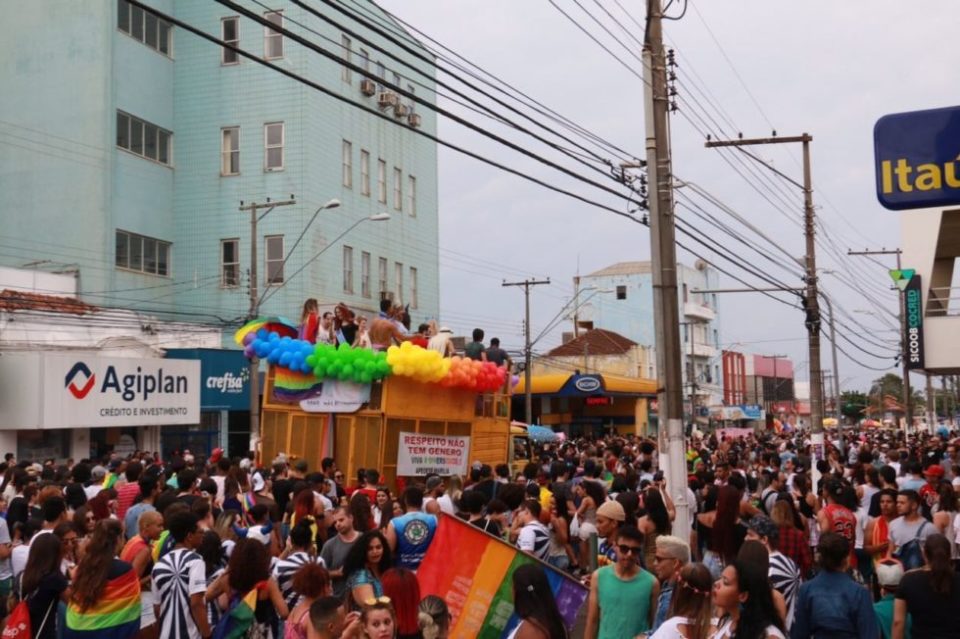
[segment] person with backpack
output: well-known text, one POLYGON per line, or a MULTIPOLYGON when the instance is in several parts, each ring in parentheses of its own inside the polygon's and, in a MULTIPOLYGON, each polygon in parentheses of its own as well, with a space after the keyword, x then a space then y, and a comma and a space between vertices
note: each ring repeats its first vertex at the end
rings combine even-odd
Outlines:
POLYGON ((924 565, 921 547, 927 537, 937 532, 935 527, 920 514, 920 498, 916 491, 909 489, 899 491, 897 498, 897 511, 900 516, 889 523, 889 539, 892 555, 902 563, 906 572, 924 565))
POLYGON ((19 631, 22 636, 37 639, 54 639, 58 636, 57 627, 57 608, 60 601, 66 601, 70 594, 69 583, 60 569, 61 549, 61 541, 55 534, 38 535, 31 545, 26 565, 19 578, 19 584, 15 585, 14 592, 19 599, 19 603, 7 618, 3 634, 7 635, 10 630, 25 624, 19 631))

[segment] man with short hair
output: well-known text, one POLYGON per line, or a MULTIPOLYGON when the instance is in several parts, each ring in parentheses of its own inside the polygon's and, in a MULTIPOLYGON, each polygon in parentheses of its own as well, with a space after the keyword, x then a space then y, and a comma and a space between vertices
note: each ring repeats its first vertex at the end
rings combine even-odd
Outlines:
POLYGON ((483 343, 484 335, 484 331, 479 328, 474 328, 472 334, 473 341, 465 345, 464 352, 466 358, 479 361, 487 361, 486 350, 483 343))
POLYGON ((139 479, 143 470, 143 465, 138 461, 134 460, 127 464, 124 474, 126 481, 117 487, 117 503, 116 514, 118 519, 123 520, 126 512, 133 503, 140 492, 139 485, 139 479))
POLYGON ((514 529, 511 533, 511 537, 515 537, 517 547, 522 551, 545 562, 549 556, 551 535, 550 530, 540 522, 541 508, 540 503, 534 499, 526 499, 519 509, 514 521, 514 529))
POLYGON ((316 599, 311 605, 309 611, 309 622, 307 626, 307 639, 337 639, 351 637, 359 638, 363 635, 359 613, 347 613, 342 597, 331 597, 327 596, 316 599))
POLYGON ((769 516, 772 512, 773 507, 777 500, 779 493, 783 490, 784 478, 778 469, 773 471, 763 471, 762 475, 768 482, 767 487, 763 489, 760 499, 760 507, 764 514, 769 516))
POLYGON ((783 595, 787 610, 785 623, 787 628, 791 626, 795 612, 794 608, 801 583, 800 571, 795 562, 778 550, 778 545, 780 529, 767 515, 757 515, 749 520, 746 538, 759 541, 766 547, 769 557, 768 574, 772 587, 783 595))
POLYGON ((154 502, 161 491, 160 483, 156 475, 152 473, 147 473, 141 477, 138 483, 141 497, 141 501, 135 504, 128 509, 124 518, 124 524, 126 535, 128 540, 139 534, 139 518, 144 512, 155 511, 154 502))
POLYGON ((920 498, 915 490, 901 490, 898 494, 896 502, 899 516, 889 524, 889 541, 894 556, 904 563, 905 569, 909 570, 923 565, 923 559, 920 549, 927 537, 936 532, 935 527, 928 521, 920 515, 920 498))
POLYGON ((398 566, 416 571, 423 559, 437 529, 437 517, 422 511, 424 498, 422 490, 416 486, 408 486, 404 491, 401 499, 406 511, 404 515, 391 519, 384 533, 391 551, 397 559, 398 566))
POLYGON ((349 551, 359 538, 361 534, 353 528, 353 518, 348 508, 340 507, 333 512, 333 524, 337 534, 329 539, 324 543, 320 553, 321 561, 325 564, 331 579, 333 594, 342 601, 346 590, 346 580, 343 571, 343 566, 349 551))
POLYGON ((584 636, 588 639, 619 639, 649 632, 654 619, 660 586, 654 575, 640 567, 639 561, 643 553, 643 534, 633 526, 625 526, 619 529, 616 551, 616 563, 598 568, 592 575, 584 636))
POLYGON ((661 535, 656 538, 655 545, 655 552, 652 569, 660 584, 660 591, 658 597, 655 617, 651 630, 653 634, 668 617, 673 594, 681 570, 690 560, 690 547, 688 543, 678 537, 670 535, 661 535))
POLYGON ((207 589, 204 559, 194 551, 202 540, 202 532, 198 526, 197 519, 192 513, 180 511, 171 515, 167 523, 170 535, 175 543, 174 548, 158 560, 152 571, 152 576, 156 591, 156 597, 159 602, 157 616, 160 628, 159 636, 165 639, 209 639, 212 633, 208 620, 204 596, 207 589))
POLYGON ((445 487, 443 479, 438 475, 429 475, 426 480, 426 489, 423 501, 423 512, 436 516, 441 513, 441 508, 438 499, 445 493, 445 487))
POLYGON ((486 361, 492 362, 499 367, 506 367, 508 371, 511 369, 511 359, 508 353, 500 347, 500 342, 499 338, 495 337, 490 339, 490 345, 486 350, 486 361))
MULTIPOLYGON (((155 511, 147 511, 139 516, 139 534, 131 538, 123 548, 120 554, 120 559, 131 564, 141 582, 141 617, 140 630, 144 631, 156 624, 155 603, 151 577, 154 565, 152 553, 152 544, 160 535, 163 530, 163 518, 161 514, 155 511)), ((156 636, 156 631, 149 631, 146 636, 156 636)))

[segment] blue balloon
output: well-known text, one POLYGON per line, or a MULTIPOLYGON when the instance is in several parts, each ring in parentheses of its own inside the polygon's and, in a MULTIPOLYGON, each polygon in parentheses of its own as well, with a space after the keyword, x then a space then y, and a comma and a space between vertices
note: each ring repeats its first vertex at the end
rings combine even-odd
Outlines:
POLYGON ((269 335, 268 331, 264 328, 261 328, 256 331, 256 334, 257 338, 262 339, 268 339, 269 335))
POLYGON ((276 349, 269 352, 267 356, 267 361, 272 364, 277 364, 280 358, 279 350, 276 349))
POLYGON ((280 365, 284 367, 289 368, 292 360, 292 355, 288 352, 282 352, 277 361, 280 365))

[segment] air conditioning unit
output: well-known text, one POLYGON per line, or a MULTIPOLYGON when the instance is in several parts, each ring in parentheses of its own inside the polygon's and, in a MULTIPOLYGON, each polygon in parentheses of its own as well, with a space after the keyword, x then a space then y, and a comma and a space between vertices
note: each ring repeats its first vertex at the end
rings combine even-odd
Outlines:
POLYGON ((409 109, 405 104, 399 103, 394 106, 394 113, 395 117, 400 118, 405 118, 408 114, 409 109))
POLYGON ((421 115, 416 113, 411 112, 408 116, 408 122, 410 126, 419 128, 421 125, 421 115))
POLYGON ((369 79, 363 79, 360 84, 360 89, 363 95, 370 97, 376 94, 377 88, 376 84, 373 80, 369 79))
POLYGON ((378 106, 383 109, 385 109, 397 105, 399 101, 399 96, 393 92, 387 91, 381 91, 378 95, 378 106))

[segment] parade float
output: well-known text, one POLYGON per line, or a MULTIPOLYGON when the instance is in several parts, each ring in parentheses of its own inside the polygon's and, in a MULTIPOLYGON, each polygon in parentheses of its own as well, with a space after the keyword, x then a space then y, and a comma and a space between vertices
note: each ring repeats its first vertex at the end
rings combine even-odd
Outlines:
POLYGON ((514 381, 506 370, 494 364, 457 357, 445 358, 439 353, 405 342, 381 352, 344 345, 314 344, 297 338, 296 326, 275 318, 254 320, 237 331, 235 338, 246 354, 268 362, 262 401, 260 457, 266 464, 280 453, 305 459, 317 470, 323 457, 333 457, 349 479, 360 469, 378 469, 388 485, 395 487, 398 477, 422 476, 434 472, 441 475, 465 475, 474 461, 495 465, 507 459, 510 428, 510 388, 514 381))

